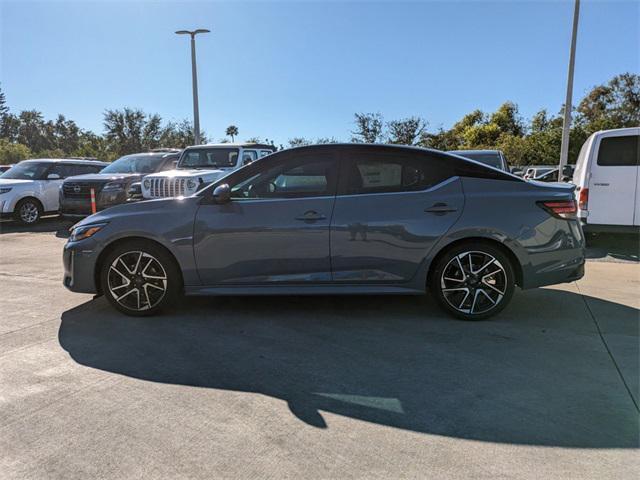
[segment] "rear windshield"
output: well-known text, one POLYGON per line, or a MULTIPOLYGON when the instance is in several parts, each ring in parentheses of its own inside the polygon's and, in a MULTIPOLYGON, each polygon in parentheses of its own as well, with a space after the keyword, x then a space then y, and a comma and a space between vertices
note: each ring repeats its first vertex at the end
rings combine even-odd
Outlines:
POLYGON ((601 166, 635 166, 640 164, 638 143, 640 139, 639 135, 628 135, 630 136, 606 137, 601 139, 597 159, 597 164, 601 166))
POLYGON ((184 151, 178 165, 178 168, 219 168, 232 167, 236 166, 238 159, 239 149, 235 148, 202 148, 200 149, 189 149, 184 151))
POLYGON ((471 159, 498 169, 503 169, 503 165, 502 160, 499 154, 495 153, 486 153, 464 152, 458 152, 457 154, 466 158, 471 159))
POLYGON ((154 173, 160 168, 164 161, 164 155, 128 155, 120 158, 102 170, 101 173, 113 174, 114 173, 154 173))

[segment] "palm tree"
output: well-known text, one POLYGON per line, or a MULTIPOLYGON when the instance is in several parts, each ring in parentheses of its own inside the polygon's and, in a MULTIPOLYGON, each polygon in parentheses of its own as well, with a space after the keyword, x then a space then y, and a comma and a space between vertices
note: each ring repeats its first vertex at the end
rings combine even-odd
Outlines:
POLYGON ((231 125, 226 129, 226 134, 227 136, 231 136, 232 142, 234 142, 235 135, 236 136, 239 134, 237 126, 231 125))

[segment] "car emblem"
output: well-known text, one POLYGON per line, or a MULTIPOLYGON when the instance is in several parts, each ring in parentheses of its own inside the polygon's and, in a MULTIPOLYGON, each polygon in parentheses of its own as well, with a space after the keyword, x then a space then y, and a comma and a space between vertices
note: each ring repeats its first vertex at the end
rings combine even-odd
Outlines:
POLYGON ((79 185, 75 185, 73 189, 74 193, 80 193, 81 191, 81 186, 79 185))

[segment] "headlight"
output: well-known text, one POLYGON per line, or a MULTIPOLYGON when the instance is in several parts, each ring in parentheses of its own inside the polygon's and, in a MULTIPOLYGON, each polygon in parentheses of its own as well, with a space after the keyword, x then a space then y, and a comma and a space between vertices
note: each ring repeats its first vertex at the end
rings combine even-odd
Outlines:
POLYGON ((144 184, 144 188, 148 190, 149 188, 150 190, 151 183, 149 179, 145 179, 143 183, 144 184))
POLYGON ((191 179, 189 179, 186 184, 187 188, 187 189, 192 190, 196 188, 197 187, 197 183, 195 180, 191 179))
POLYGON ((96 224, 76 227, 72 229, 69 239, 70 243, 88 238, 94 235, 107 225, 105 222, 101 224, 96 224))
POLYGON ((0 194, 8 193, 8 192, 12 190, 12 187, 3 187, 5 188, 0 188, 0 194))
POLYGON ((110 182, 105 185, 102 190, 104 192, 123 190, 125 185, 124 183, 120 182, 110 182))

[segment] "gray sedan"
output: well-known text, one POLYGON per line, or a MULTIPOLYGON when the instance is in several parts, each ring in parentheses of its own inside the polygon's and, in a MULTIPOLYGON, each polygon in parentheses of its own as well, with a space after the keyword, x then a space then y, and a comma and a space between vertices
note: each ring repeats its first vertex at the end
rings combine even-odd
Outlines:
POLYGON ((396 146, 352 144, 331 144, 283 150, 243 167, 190 197, 155 200, 117 206, 91 216, 76 225, 64 249, 64 283, 71 291, 104 294, 114 307, 129 315, 149 315, 170 304, 177 295, 422 294, 430 289, 438 303, 451 314, 466 320, 484 319, 504 309, 516 287, 529 288, 575 280, 584 274, 584 239, 577 219, 572 185, 533 183, 471 160, 433 150, 396 146))

